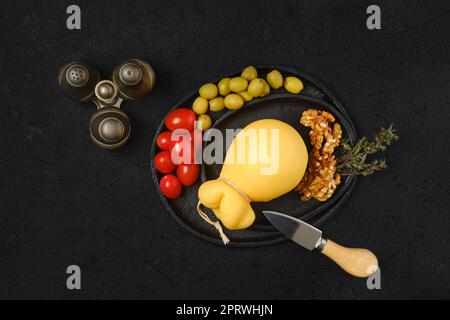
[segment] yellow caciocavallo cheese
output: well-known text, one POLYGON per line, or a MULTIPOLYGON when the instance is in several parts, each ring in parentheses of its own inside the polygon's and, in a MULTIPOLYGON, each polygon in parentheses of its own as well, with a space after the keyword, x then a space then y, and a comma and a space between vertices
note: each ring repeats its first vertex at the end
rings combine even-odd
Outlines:
POLYGON ((200 208, 200 204, 210 208, 227 229, 234 230, 247 228, 252 224, 255 218, 255 214, 250 204, 252 202, 264 202, 272 200, 290 191, 296 187, 304 175, 308 160, 308 152, 302 137, 293 127, 286 123, 275 119, 262 119, 249 124, 236 135, 227 152, 219 179, 203 182, 198 191, 199 203, 197 207, 200 215, 207 221, 218 229, 225 243, 229 241, 224 235, 218 222, 212 222, 200 208))

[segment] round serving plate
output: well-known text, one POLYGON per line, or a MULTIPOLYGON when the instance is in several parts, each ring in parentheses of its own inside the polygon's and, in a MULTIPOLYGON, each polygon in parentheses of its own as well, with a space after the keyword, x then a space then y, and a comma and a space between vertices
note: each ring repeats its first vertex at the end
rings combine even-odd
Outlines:
MULTIPOLYGON (((356 139, 356 133, 353 123, 342 105, 331 92, 311 76, 288 67, 278 66, 256 66, 260 77, 274 69, 278 70, 285 76, 293 75, 298 77, 303 81, 305 88, 299 95, 290 94, 283 89, 277 90, 265 97, 255 99, 245 104, 243 108, 235 111, 224 110, 218 113, 209 112, 213 119, 213 127, 223 132, 227 129, 239 129, 256 120, 269 118, 283 121, 296 128, 310 149, 308 129, 299 123, 302 112, 311 108, 328 111, 335 116, 337 122, 342 126, 343 136, 348 138, 352 144, 356 139)), ((255 222, 251 227, 243 230, 224 230, 230 240, 229 246, 253 247, 266 245, 286 240, 284 236, 268 223, 261 211, 266 210, 273 210, 294 216, 317 226, 323 223, 336 212, 349 196, 352 190, 356 179, 352 177, 342 177, 340 184, 331 198, 323 203, 313 199, 306 202, 301 201, 297 192, 292 191, 278 198, 268 202, 251 204, 256 214, 255 222)), ((172 200, 165 198, 159 189, 159 181, 161 176, 156 170, 152 160, 151 165, 152 178, 157 192, 164 206, 172 217, 185 229, 194 235, 202 239, 219 245, 223 244, 215 228, 204 221, 197 213, 196 206, 198 201, 197 192, 201 183, 207 180, 216 179, 220 173, 222 164, 202 165, 201 179, 192 186, 183 189, 182 195, 178 199, 172 200)), ((196 90, 177 103, 172 110, 181 107, 190 108, 194 99, 199 95, 196 90)), ((156 137, 163 131, 167 130, 163 120, 157 131, 151 147, 151 160, 159 151, 156 142, 156 137)), ((207 130, 203 147, 209 143, 207 130)), ((230 77, 237 76, 241 72, 236 72, 223 77, 230 77)), ((212 218, 216 219, 210 210, 205 208, 212 218)), ((210 82, 217 83, 219 79, 210 82)), ((225 142, 223 146, 225 152, 225 142)))

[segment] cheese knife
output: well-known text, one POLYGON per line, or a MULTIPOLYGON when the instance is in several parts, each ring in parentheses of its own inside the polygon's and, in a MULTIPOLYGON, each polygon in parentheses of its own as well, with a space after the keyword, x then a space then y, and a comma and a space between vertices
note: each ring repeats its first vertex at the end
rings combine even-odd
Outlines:
POLYGON ((263 211, 263 213, 270 223, 286 236, 298 244, 310 251, 316 249, 331 259, 343 269, 350 274, 357 277, 368 277, 377 271, 378 267, 378 261, 375 255, 370 250, 359 248, 350 248, 344 247, 332 241, 327 239, 322 236, 322 231, 307 223, 291 216, 281 213, 273 211, 263 211))

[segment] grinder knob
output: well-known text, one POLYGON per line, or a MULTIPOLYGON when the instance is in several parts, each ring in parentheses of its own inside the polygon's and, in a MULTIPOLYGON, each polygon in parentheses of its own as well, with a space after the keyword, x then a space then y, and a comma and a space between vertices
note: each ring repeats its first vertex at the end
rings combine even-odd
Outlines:
POLYGON ((58 84, 65 95, 74 100, 82 102, 88 101, 92 99, 94 95, 94 89, 98 81, 100 81, 100 74, 98 70, 87 62, 74 61, 65 65, 60 69, 58 77, 58 84))
POLYGON ((125 100, 135 100, 149 93, 153 88, 155 84, 155 73, 153 69, 146 61, 139 59, 130 59, 125 61, 121 64, 113 71, 112 80, 117 86, 119 91, 119 95, 125 100))
POLYGON ((90 123, 90 131, 92 140, 99 146, 108 149, 114 149, 123 145, 128 141, 131 131, 130 121, 127 115, 121 110, 115 107, 104 107, 95 112, 91 118, 90 123))

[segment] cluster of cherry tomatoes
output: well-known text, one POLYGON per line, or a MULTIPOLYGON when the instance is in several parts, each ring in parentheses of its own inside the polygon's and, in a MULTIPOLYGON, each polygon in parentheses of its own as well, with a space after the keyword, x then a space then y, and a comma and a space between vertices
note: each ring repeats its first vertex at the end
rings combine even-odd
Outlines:
POLYGON ((199 164, 194 163, 194 156, 198 145, 194 145, 194 137, 201 140, 201 131, 195 129, 196 114, 190 109, 184 108, 178 108, 169 113, 165 120, 165 125, 169 131, 165 131, 159 134, 157 138, 157 144, 161 151, 157 153, 153 161, 157 171, 164 174, 160 180, 160 190, 167 198, 174 199, 178 198, 181 194, 183 186, 191 186, 197 181, 200 173, 200 168, 199 164), (190 152, 190 156, 188 161, 184 161, 184 152, 190 152), (173 132, 178 129, 184 129, 184 132, 190 132, 187 134, 182 134, 173 132))

